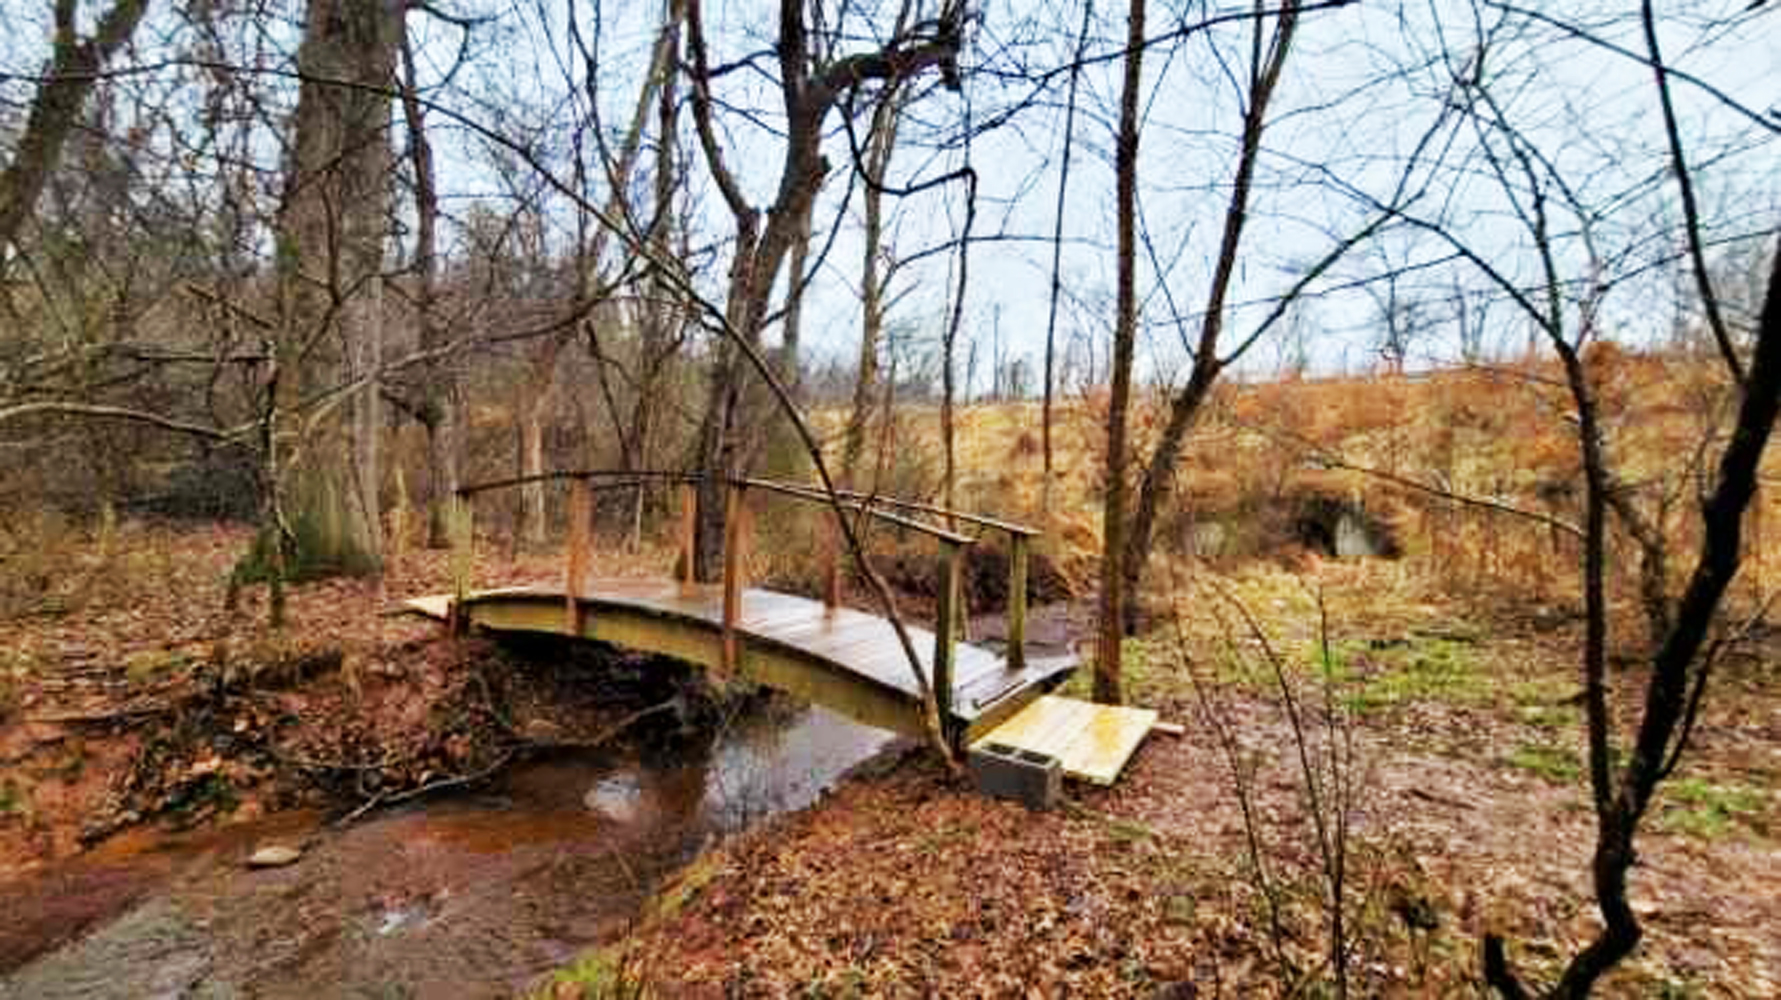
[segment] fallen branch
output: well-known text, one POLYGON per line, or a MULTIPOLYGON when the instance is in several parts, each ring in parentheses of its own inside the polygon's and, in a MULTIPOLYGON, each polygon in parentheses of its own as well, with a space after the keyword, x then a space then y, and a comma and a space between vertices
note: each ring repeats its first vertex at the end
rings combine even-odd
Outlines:
POLYGON ((433 792, 470 785, 485 779, 506 765, 514 755, 514 750, 510 747, 489 765, 475 772, 440 779, 397 793, 388 795, 378 793, 335 822, 335 827, 345 827, 380 805, 393 805, 412 800, 433 792))
MULTIPOLYGON (((491 776, 509 763, 520 749, 578 748, 583 749, 600 746, 621 734, 641 719, 675 708, 677 699, 670 700, 633 712, 589 739, 581 740, 541 742, 528 740, 508 747, 490 764, 473 772, 445 777, 400 792, 375 794, 336 821, 334 826, 344 828, 380 806, 392 806, 436 792, 476 784, 491 776)), ((341 770, 375 770, 379 765, 361 767, 351 766, 335 768, 341 770)), ((319 762, 312 762, 317 766, 331 767, 319 762)))
POLYGON ((26 716, 25 721, 33 723, 58 724, 80 723, 93 724, 130 720, 168 714, 174 711, 175 706, 164 703, 150 703, 129 705, 111 709, 84 711, 55 712, 26 716))
POLYGON ((674 709, 679 702, 676 698, 634 712, 588 739, 541 740, 516 734, 526 746, 543 749, 587 749, 600 746, 621 734, 637 722, 649 716, 674 709))

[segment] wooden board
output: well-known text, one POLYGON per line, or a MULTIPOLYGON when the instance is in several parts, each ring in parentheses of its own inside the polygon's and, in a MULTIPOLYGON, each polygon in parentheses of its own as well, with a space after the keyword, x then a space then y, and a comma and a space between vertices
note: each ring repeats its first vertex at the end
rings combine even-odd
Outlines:
POLYGON ((449 617, 451 597, 447 595, 435 595, 409 599, 403 603, 403 609, 442 621, 449 617))
POLYGON ((1064 775, 1104 786, 1111 785, 1158 719, 1156 710, 1100 705, 1054 695, 1042 695, 1005 722, 980 737, 975 743, 991 742, 1057 757, 1064 775))

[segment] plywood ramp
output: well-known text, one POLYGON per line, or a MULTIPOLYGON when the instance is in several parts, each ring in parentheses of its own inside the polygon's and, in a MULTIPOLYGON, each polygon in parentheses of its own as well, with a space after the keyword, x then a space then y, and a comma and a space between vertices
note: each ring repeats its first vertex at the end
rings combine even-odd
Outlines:
POLYGON ((1058 758, 1062 772, 1067 776, 1104 786, 1112 785, 1158 719, 1158 712, 1148 709, 1102 705, 1054 695, 1042 695, 975 742, 995 743, 1058 758))

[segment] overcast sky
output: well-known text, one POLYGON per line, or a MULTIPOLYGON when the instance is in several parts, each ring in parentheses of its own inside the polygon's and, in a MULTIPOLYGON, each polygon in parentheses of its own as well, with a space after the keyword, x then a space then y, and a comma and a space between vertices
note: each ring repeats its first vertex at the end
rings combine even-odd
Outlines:
MULTIPOLYGON (((1677 208, 1650 71, 1638 61, 1500 8, 1439 0, 1367 0, 1306 15, 1273 110, 1230 311, 1227 342, 1239 341, 1307 267, 1368 220, 1404 181, 1405 160, 1426 136, 1419 167, 1408 174, 1409 214, 1447 225, 1507 277, 1535 282, 1538 257, 1480 146, 1480 132, 1449 106, 1454 74, 1475 74, 1479 37, 1505 18, 1479 78, 1531 152, 1569 186, 1551 188, 1558 266, 1566 279, 1589 280, 1577 216, 1559 205, 1566 190, 1584 207, 1603 267, 1605 327, 1636 341, 1664 333, 1676 317, 1677 208)), ((927 87, 909 113, 892 182, 918 181, 970 164, 979 175, 976 236, 999 238, 972 246, 965 332, 979 341, 979 383, 985 382, 992 338, 1036 368, 1043 349, 1067 73, 1038 88, 1022 75, 1067 63, 1083 7, 1063 0, 985 0, 971 34, 962 94, 927 87), (966 126, 999 122, 965 142, 966 126)), ((1181 330, 1199 323, 1233 172, 1240 111, 1237 82, 1248 72, 1248 23, 1203 30, 1147 52, 1140 206, 1154 259, 1141 253, 1142 367, 1164 377, 1182 364, 1181 330)), ((1749 251, 1780 217, 1776 144, 1781 105, 1781 40, 1773 10, 1744 11, 1748 0, 1662 4, 1665 57, 1722 93, 1678 79, 1674 92, 1711 239, 1725 242, 1721 257, 1749 251)), ((1412 365, 1454 359, 1456 303, 1475 318, 1488 307, 1487 348, 1525 343, 1528 326, 1473 265, 1444 263, 1454 248, 1402 226, 1356 248, 1245 362, 1247 372, 1270 372, 1301 350, 1316 370, 1365 369, 1376 357, 1384 286, 1366 279, 1409 267, 1395 291, 1416 306, 1412 365)), ((493 19, 473 30, 465 68, 434 99, 491 128, 527 127, 560 151, 578 111, 566 95, 581 73, 567 49, 565 0, 464 0, 493 19)), ((1117 118, 1120 60, 1105 57, 1082 72, 1065 227, 1059 349, 1092 350, 1103 374, 1114 288, 1112 132, 1117 118)), ((848 149, 837 113, 827 120, 832 175, 816 211, 816 246, 829 248, 806 305, 805 342, 817 353, 851 358, 858 340, 859 197, 846 204, 848 149)), ((944 248, 963 228, 964 187, 956 183, 897 202, 888 231, 896 256, 937 250, 899 273, 892 326, 929 345, 941 331, 956 254, 944 248)), ((778 180, 777 94, 767 74, 743 70, 720 81, 729 151, 754 202, 765 207, 778 180)), ((627 0, 604 4, 598 93, 609 129, 627 119, 660 4, 627 0)), ((473 203, 510 208, 483 144, 437 115, 447 209, 461 218, 473 203)), ((771 46, 772 5, 756 0, 708 0, 712 61, 721 64, 771 46)), ((0 2, 0 72, 38 73, 48 50, 47 2, 0 2)), ((1642 56, 1636 3, 1526 2, 1642 56)), ((721 248, 732 226, 695 155, 691 196, 701 241, 721 248)), ((297 34, 294 3, 271 2, 252 44, 287 66, 297 34)), ((1098 3, 1087 41, 1090 58, 1117 56, 1126 32, 1124 7, 1098 3)), ((459 57, 460 29, 430 21, 420 44, 428 78, 435 80, 459 57)), ((165 9, 145 26, 133 59, 146 63, 191 39, 165 9)), ((1152 2, 1150 36, 1227 11, 1218 4, 1152 2)), ((188 68, 135 79, 135 87, 192 94, 201 74, 188 68)), ((849 20, 855 50, 889 22, 889 2, 854 6, 884 16, 849 20)), ((29 86, 0 81, 5 116, 16 126, 29 86)), ((548 201, 559 238, 572 231, 568 203, 548 201)), ((277 145, 268 139, 257 150, 268 177, 276 176, 277 145)), ((725 268, 719 258, 701 283, 717 297, 725 268)), ((577 0, 582 29, 591 33, 593 5, 577 0)), ((292 91, 265 83, 275 105, 292 91)))

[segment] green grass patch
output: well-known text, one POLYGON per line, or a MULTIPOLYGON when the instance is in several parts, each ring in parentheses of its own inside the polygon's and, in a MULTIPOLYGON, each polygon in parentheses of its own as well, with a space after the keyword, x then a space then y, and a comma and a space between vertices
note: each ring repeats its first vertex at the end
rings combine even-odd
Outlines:
POLYGON ((187 668, 192 665, 190 657, 182 651, 146 650, 131 654, 124 660, 125 674, 132 683, 141 684, 149 683, 159 678, 187 668))
POLYGON ((707 858, 700 858, 688 865, 672 882, 656 896, 650 907, 650 919, 672 920, 710 884, 722 871, 714 861, 707 858))
MULTIPOLYGON (((1168 644, 1172 640, 1159 637, 1147 638, 1133 637, 1123 640, 1121 660, 1121 683, 1125 700, 1133 705, 1151 703, 1175 691, 1177 680, 1181 690, 1186 690, 1187 678, 1177 678, 1172 670, 1174 653, 1168 644)), ((1064 696, 1087 700, 1092 699, 1095 664, 1091 661, 1077 669, 1057 693, 1064 696)))
POLYGON ((1239 656, 1227 650, 1219 654, 1215 675, 1218 683, 1258 691, 1276 690, 1277 682, 1272 671, 1261 656, 1239 656))
POLYGON ((8 779, 0 783, 0 817, 24 812, 26 807, 26 798, 23 792, 13 780, 8 779))
POLYGON ((1532 773, 1548 781, 1564 784, 1573 783, 1581 777, 1583 768, 1582 761, 1576 752, 1569 749, 1537 744, 1525 744, 1516 748, 1506 760, 1509 765, 1532 773))
POLYGON ((27 653, 6 649, 0 649, 0 719, 7 717, 20 701, 26 679, 36 670, 36 661, 27 653))
POLYGON ((1517 719, 1525 724, 1548 729, 1560 729, 1578 727, 1582 721, 1581 709, 1572 700, 1578 690, 1576 684, 1568 680, 1556 678, 1535 678, 1515 682, 1507 690, 1517 719))
POLYGON ((1713 839, 1726 835, 1736 826, 1749 824, 1763 812, 1767 797, 1759 790, 1745 786, 1713 784, 1699 778, 1685 778, 1670 783, 1663 788, 1666 803, 1659 820, 1659 827, 1669 832, 1709 839, 1713 839))
POLYGON ((1580 710, 1573 706, 1565 705, 1523 705, 1516 709, 1517 718, 1523 723, 1544 729, 1560 730, 1577 728, 1581 725, 1582 717, 1580 710))
MULTIPOLYGON (((1443 637, 1417 638, 1396 642, 1344 642, 1333 645, 1329 658, 1329 671, 1345 690, 1344 700, 1351 711, 1364 714, 1388 710, 1408 704, 1434 702, 1458 705, 1479 704, 1489 699, 1489 681, 1478 669, 1468 644, 1443 637)), ((1310 655, 1311 662, 1321 670, 1326 660, 1315 646, 1310 655)))
POLYGON ((578 958, 573 964, 555 971, 546 985, 532 995, 540 1000, 567 995, 564 986, 579 987, 579 996, 587 1000, 641 1000, 652 995, 641 974, 632 968, 629 958, 622 946, 613 946, 592 951, 578 958))
POLYGON ((1106 832, 1112 840, 1123 843, 1135 843, 1153 839, 1157 832, 1150 826, 1140 821, 1111 816, 1106 816, 1105 821, 1106 832))

